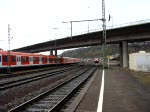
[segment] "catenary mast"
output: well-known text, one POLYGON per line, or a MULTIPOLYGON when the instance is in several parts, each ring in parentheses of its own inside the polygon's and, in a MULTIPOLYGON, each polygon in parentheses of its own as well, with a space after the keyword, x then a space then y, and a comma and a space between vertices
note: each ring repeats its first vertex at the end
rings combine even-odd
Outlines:
POLYGON ((102 46, 102 51, 103 63, 102 62, 103 66, 103 70, 104 68, 104 62, 105 56, 104 52, 106 43, 106 25, 105 12, 105 2, 106 1, 102 0, 102 14, 103 28, 103 36, 101 40, 102 46))

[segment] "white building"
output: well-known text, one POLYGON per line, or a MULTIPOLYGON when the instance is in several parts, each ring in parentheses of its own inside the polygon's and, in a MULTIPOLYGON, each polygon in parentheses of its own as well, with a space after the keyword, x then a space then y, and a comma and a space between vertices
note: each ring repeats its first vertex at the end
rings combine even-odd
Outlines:
POLYGON ((145 51, 140 51, 139 53, 135 53, 129 54, 129 67, 131 70, 140 71, 150 71, 150 53, 145 53, 145 51))

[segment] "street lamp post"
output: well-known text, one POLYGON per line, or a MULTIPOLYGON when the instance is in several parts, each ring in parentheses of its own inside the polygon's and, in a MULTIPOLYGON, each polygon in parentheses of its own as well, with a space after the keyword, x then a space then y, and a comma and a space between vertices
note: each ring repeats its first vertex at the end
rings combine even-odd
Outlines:
MULTIPOLYGON (((75 22, 85 22, 89 21, 87 22, 92 21, 98 21, 103 19, 93 19, 91 20, 82 20, 74 21, 62 22, 63 23, 71 23, 71 40, 72 38, 72 31, 73 27, 72 29, 72 23, 75 22)), ((89 33, 89 29, 88 27, 88 31, 89 33)), ((88 26, 89 28, 89 25, 88 26)))
POLYGON ((71 25, 71 29, 70 27, 71 31, 71 40, 72 38, 72 22, 74 21, 71 21, 67 22, 61 22, 64 23, 70 23, 71 25))
POLYGON ((58 28, 53 28, 55 31, 55 49, 56 47, 56 30, 58 30, 58 28))
POLYGON ((56 44, 56 30, 58 30, 58 28, 53 28, 55 31, 55 55, 57 55, 56 44))

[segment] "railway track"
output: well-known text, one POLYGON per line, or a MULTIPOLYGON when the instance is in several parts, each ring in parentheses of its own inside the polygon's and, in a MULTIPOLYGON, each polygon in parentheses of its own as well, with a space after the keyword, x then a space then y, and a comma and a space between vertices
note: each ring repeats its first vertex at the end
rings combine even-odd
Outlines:
MULTIPOLYGON (((9 73, 11 74, 0 74, 0 79, 9 78, 20 76, 27 75, 27 74, 31 74, 41 72, 51 70, 62 68, 64 68, 64 66, 58 66, 56 67, 49 67, 37 69, 31 70, 20 71, 9 73)), ((72 66, 72 67, 76 65, 70 65, 68 66, 72 66)), ((67 67, 66 65, 65 67, 67 67)))
POLYGON ((70 67, 65 69, 52 72, 44 73, 39 74, 41 75, 32 76, 30 77, 17 80, 11 81, 0 83, 0 91, 8 89, 14 87, 24 84, 34 81, 42 79, 56 75, 69 71, 76 69, 78 69, 78 65, 77 68, 75 65, 74 67, 70 67))
POLYGON ((85 70, 81 73, 66 81, 62 84, 60 84, 57 86, 41 94, 26 102, 8 111, 9 112, 17 112, 21 111, 30 112, 49 112, 58 111, 58 110, 72 95, 73 94, 77 91, 79 87, 81 87, 88 78, 93 74, 96 69, 96 67, 91 67, 85 70))

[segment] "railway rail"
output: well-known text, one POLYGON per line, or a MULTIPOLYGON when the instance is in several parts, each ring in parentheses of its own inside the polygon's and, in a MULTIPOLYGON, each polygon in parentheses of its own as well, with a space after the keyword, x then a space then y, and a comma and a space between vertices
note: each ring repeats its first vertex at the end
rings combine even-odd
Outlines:
POLYGON ((66 80, 64 83, 60 84, 59 85, 55 87, 50 90, 48 90, 45 92, 24 103, 8 111, 9 112, 17 112, 21 111, 32 112, 39 112, 43 111, 46 112, 50 112, 57 111, 64 103, 66 101, 77 91, 79 87, 81 87, 89 77, 93 74, 96 69, 96 67, 90 67, 83 71, 79 74, 70 79, 66 80))
POLYGON ((69 71, 73 70, 74 69, 78 69, 79 66, 72 66, 74 67, 69 67, 64 69, 51 72, 44 73, 40 73, 40 75, 36 75, 29 77, 25 78, 12 81, 3 82, 5 81, 2 82, 4 83, 0 83, 0 91, 8 89, 14 87, 24 84, 34 81, 42 79, 56 75, 69 71))
MULTIPOLYGON (((15 77, 19 76, 24 75, 35 73, 46 71, 51 69, 52 70, 60 68, 63 68, 68 66, 67 64, 66 66, 62 65, 64 66, 60 66, 50 67, 42 68, 30 70, 20 71, 12 72, 9 74, 7 74, 3 73, 5 74, 0 74, 0 79, 9 78, 15 77)), ((76 66, 72 64, 73 65, 69 65, 70 66, 76 66)))

